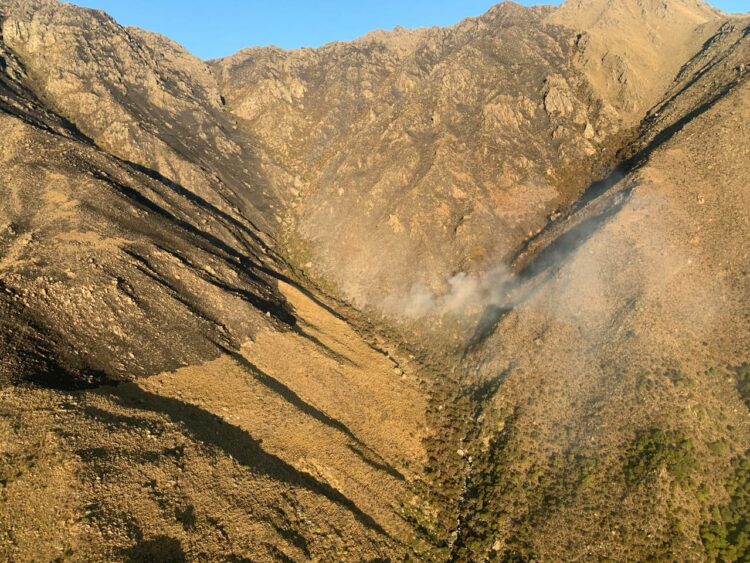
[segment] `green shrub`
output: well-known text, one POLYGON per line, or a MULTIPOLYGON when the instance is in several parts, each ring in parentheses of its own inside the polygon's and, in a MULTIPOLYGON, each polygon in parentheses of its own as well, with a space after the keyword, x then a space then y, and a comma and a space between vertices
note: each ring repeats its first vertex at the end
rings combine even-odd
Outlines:
POLYGON ((750 363, 745 362, 735 369, 737 379, 737 388, 743 400, 750 409, 750 363))
POLYGON ((664 431, 660 429, 651 429, 639 433, 629 449, 629 453, 625 468, 625 475, 629 483, 634 484, 639 483, 656 474, 661 468, 665 468, 678 484, 683 484, 688 481, 693 471, 699 466, 694 454, 694 447, 691 440, 682 433, 675 431, 664 431))
POLYGON ((711 521, 704 523, 701 527, 701 537, 709 560, 714 561, 718 560, 729 562, 750 560, 750 457, 747 453, 744 458, 737 458, 732 463, 734 472, 727 483, 726 489, 731 501, 725 506, 713 508, 711 521))
POLYGON ((675 386, 680 387, 686 387, 692 383, 691 379, 681 369, 677 368, 670 368, 665 371, 665 376, 669 378, 675 386))
POLYGON ((721 456, 727 453, 729 448, 728 443, 725 438, 720 440, 714 441, 707 444, 709 451, 715 456, 721 456))

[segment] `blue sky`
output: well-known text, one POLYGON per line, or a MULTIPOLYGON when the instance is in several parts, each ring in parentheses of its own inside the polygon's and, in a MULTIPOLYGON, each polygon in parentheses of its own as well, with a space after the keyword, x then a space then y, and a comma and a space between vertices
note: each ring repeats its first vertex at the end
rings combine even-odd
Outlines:
MULTIPOLYGON (((482 14, 500 0, 70 0, 75 4, 105 10, 123 25, 132 25, 161 33, 179 42, 194 54, 206 59, 228 55, 242 48, 257 45, 275 45, 286 48, 317 46, 335 40, 350 40, 374 29, 390 29, 397 25, 412 27, 453 24, 466 17, 482 14)), ((750 10, 750 0, 714 0, 713 4, 728 12, 745 12, 750 10)), ((521 4, 560 3, 555 0, 548 1, 520 0, 521 4)))

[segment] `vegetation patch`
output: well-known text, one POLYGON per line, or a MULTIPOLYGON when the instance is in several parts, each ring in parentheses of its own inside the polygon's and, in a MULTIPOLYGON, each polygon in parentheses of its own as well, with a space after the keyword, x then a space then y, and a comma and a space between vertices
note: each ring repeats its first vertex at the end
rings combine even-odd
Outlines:
POLYGON ((750 363, 745 362, 735 369, 737 380, 737 388, 745 404, 750 408, 750 363))
POLYGON ((561 510, 585 488, 592 486, 601 471, 598 460, 578 451, 567 451, 555 453, 544 459, 534 461, 533 445, 520 439, 517 425, 518 411, 504 418, 501 429, 491 436, 486 449, 476 451, 463 499, 461 526, 453 554, 453 560, 532 561, 536 559, 535 542, 536 530, 557 511, 561 510))
POLYGON ((689 481, 692 473, 698 468, 692 441, 681 432, 675 431, 666 431, 659 429, 651 429, 640 432, 631 446, 625 468, 625 474, 627 481, 631 484, 640 483, 655 475, 663 468, 681 485, 689 481))
POLYGON ((672 367, 665 371, 665 376, 677 387, 685 387, 689 386, 692 382, 688 375, 683 371, 679 368, 672 367))
POLYGON ((724 507, 714 507, 711 511, 711 520, 701 525, 701 536, 706 552, 707 558, 711 561, 725 561, 729 562, 750 560, 750 452, 746 452, 745 457, 737 458, 732 462, 733 473, 725 486, 730 500, 724 507))

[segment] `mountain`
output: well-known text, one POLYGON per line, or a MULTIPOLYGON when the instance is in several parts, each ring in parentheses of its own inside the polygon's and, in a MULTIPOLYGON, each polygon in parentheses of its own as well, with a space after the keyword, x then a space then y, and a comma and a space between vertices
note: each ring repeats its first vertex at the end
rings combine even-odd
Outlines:
POLYGON ((288 168, 288 173, 271 181, 300 199, 288 214, 286 239, 294 256, 316 280, 359 306, 388 307, 388 297, 407 293, 416 282, 438 290, 452 273, 487 268, 511 254, 531 233, 541 229, 552 213, 570 203, 585 184, 584 178, 606 160, 619 130, 615 117, 596 97, 584 75, 573 65, 575 49, 569 31, 543 24, 549 8, 528 9, 509 3, 501 4, 482 17, 462 22, 454 28, 372 35, 350 44, 333 44, 318 50, 284 52, 273 49, 252 49, 213 63, 230 111, 238 117, 240 127, 288 168))
POLYGON ((724 20, 718 12, 703 2, 690 0, 678 1, 641 0, 629 1, 580 0, 566 3, 549 17, 549 22, 581 30, 579 43, 582 47, 579 62, 601 96, 618 110, 618 115, 629 124, 638 123, 647 111, 660 101, 664 93, 679 70, 717 30, 724 20))
MULTIPOLYGON (((743 69, 750 53, 747 22, 725 25, 708 48, 683 69, 661 104, 647 116, 633 154, 568 217, 541 234, 520 261, 512 309, 499 312, 468 359, 466 380, 494 381, 503 374, 497 394, 486 400, 468 479, 469 498, 462 508, 467 522, 457 553, 469 560, 493 550, 546 560, 569 559, 571 552, 591 559, 728 560, 741 535, 717 510, 726 510, 727 495, 743 498, 725 485, 747 475, 734 469, 748 452, 746 375, 748 350, 748 228, 748 127, 742 116, 748 109, 750 89, 743 69), (714 525, 726 534, 719 542, 706 532, 714 525)), ((747 513, 732 514, 736 522, 747 522, 747 513)))
MULTIPOLYGON (((51 372, 95 372, 105 379, 148 375, 217 356, 222 346, 234 346, 274 320, 289 324, 294 321, 274 285, 276 280, 266 272, 273 261, 266 236, 251 219, 267 204, 262 195, 246 194, 240 199, 231 188, 199 162, 191 161, 183 141, 227 175, 232 171, 224 154, 204 152, 200 142, 192 143, 169 123, 199 128, 180 115, 193 115, 217 136, 205 140, 216 148, 232 142, 209 117, 207 97, 197 99, 187 86, 164 104, 179 113, 159 118, 159 132, 148 124, 163 112, 155 102, 139 94, 141 84, 129 84, 107 65, 78 64, 70 57, 88 48, 92 60, 106 60, 109 43, 90 48, 86 34, 110 39, 113 46, 129 45, 130 35, 103 16, 52 3, 34 5, 24 2, 11 9, 3 23, 3 111, 4 129, 3 290, 10 335, 16 323, 33 350, 41 337, 50 369, 32 369, 31 377, 62 377, 60 384, 72 384, 76 376, 51 372)), ((133 69, 136 79, 165 84, 175 79, 148 61, 133 69)), ((128 61, 147 47, 143 42, 124 52, 110 55, 110 61, 128 61)), ((27 357, 26 344, 10 342, 8 355, 27 357)), ((12 365, 6 378, 16 379, 25 375, 12 365)), ((205 94, 197 83, 191 89, 205 94)))
POLYGON ((106 14, 48 0, 0 0, 0 309, 0 555, 7 560, 457 561, 640 560, 741 560, 746 557, 750 319, 749 193, 750 16, 726 15, 697 0, 569 0, 560 7, 527 8, 508 2, 450 28, 375 31, 353 42, 293 51, 257 47, 205 63, 162 36, 119 25, 106 14))

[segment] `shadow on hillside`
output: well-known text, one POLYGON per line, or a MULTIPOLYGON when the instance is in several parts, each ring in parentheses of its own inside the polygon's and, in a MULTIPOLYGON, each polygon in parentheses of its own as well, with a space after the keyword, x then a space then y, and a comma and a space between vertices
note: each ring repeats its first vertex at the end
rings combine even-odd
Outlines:
POLYGON ((622 189, 601 212, 576 222, 576 214, 580 214, 592 203, 607 195, 625 178, 644 166, 655 151, 669 141, 689 123, 709 110, 735 86, 737 82, 732 82, 715 93, 705 102, 656 134, 648 144, 618 164, 606 178, 592 183, 583 193, 569 215, 556 221, 551 222, 539 233, 524 243, 515 254, 513 262, 519 262, 534 242, 542 240, 563 222, 571 221, 574 225, 551 241, 528 260, 509 285, 506 293, 516 292, 517 296, 509 303, 503 306, 492 304, 486 307, 466 348, 464 356, 474 351, 490 336, 494 333, 499 323, 516 307, 525 302, 539 290, 552 274, 562 266, 566 259, 597 232, 607 221, 618 213, 630 199, 635 185, 631 184, 622 189))
POLYGON ((141 541, 125 552, 125 560, 129 563, 140 563, 150 561, 166 563, 184 563, 188 560, 179 540, 168 536, 158 536, 151 539, 141 541))
POLYGON ((405 477, 357 437, 345 424, 329 415, 303 399, 290 388, 280 381, 265 373, 239 353, 222 347, 223 352, 229 356, 257 381, 273 392, 279 395, 291 405, 306 415, 334 430, 341 432, 352 441, 348 446, 350 450, 366 463, 377 470, 382 471, 403 482, 405 477))
MULTIPOLYGON (((323 497, 350 512, 364 527, 381 535, 387 535, 384 529, 370 516, 361 510, 355 503, 333 487, 306 473, 300 471, 280 458, 263 450, 260 441, 252 437, 248 432, 197 406, 168 397, 164 397, 147 391, 132 383, 128 383, 109 388, 103 391, 123 407, 156 413, 167 417, 174 423, 182 425, 195 440, 220 450, 254 473, 295 488, 301 488, 323 497)), ((109 413, 98 410, 88 414, 108 423, 109 413)), ((122 417, 112 416, 122 422, 122 417)))

